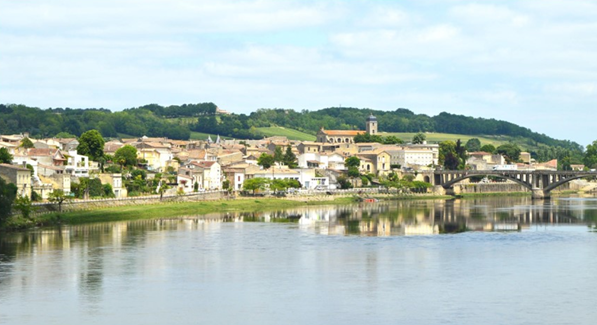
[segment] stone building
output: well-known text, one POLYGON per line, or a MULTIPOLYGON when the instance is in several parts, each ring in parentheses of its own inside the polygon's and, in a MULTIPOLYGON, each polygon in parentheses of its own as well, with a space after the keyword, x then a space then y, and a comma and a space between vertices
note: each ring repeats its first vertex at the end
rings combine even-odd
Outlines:
POLYGON ((372 135, 378 135, 378 126, 376 116, 370 115, 366 120, 366 131, 358 130, 326 130, 322 127, 317 134, 317 142, 328 143, 354 143, 354 137, 360 134, 366 133, 372 135))
POLYGON ((20 166, 7 164, 0 164, 0 176, 8 183, 12 183, 16 185, 17 189, 17 195, 24 197, 31 197, 31 171, 28 169, 20 166))

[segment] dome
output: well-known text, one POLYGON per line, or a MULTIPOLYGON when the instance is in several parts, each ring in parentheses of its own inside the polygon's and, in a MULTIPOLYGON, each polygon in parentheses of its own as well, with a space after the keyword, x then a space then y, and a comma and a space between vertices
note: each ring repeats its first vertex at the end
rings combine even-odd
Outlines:
POLYGON ((377 118, 371 114, 366 120, 366 122, 377 122, 377 118))

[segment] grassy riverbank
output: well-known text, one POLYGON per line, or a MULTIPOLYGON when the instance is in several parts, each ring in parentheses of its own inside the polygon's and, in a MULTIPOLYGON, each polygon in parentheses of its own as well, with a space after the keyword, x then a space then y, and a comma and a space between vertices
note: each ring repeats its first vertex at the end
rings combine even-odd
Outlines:
POLYGON ((94 209, 90 210, 46 214, 38 217, 33 220, 28 220, 21 218, 12 219, 7 225, 7 229, 24 229, 36 226, 50 226, 58 224, 67 224, 71 225, 87 223, 122 221, 148 219, 154 219, 194 215, 203 215, 211 213, 240 212, 253 212, 267 210, 283 209, 303 206, 333 204, 347 204, 356 202, 352 197, 343 197, 322 201, 297 201, 273 198, 250 198, 231 200, 203 201, 199 202, 175 202, 147 205, 136 205, 94 209))
MULTIPOLYGON (((47 214, 37 217, 32 220, 19 217, 11 219, 5 226, 5 230, 15 230, 31 228, 37 226, 51 226, 61 224, 74 225, 78 224, 135 220, 167 218, 173 218, 185 216, 197 216, 215 213, 238 212, 252 212, 293 208, 302 206, 352 204, 356 203, 354 197, 338 197, 327 200, 310 200, 306 196, 304 199, 256 198, 240 198, 233 200, 226 200, 191 202, 172 202, 156 204, 123 206, 47 214)), ((440 195, 371 195, 370 198, 375 198, 382 201, 403 200, 451 199, 455 196, 440 195)), ((513 192, 499 193, 469 193, 456 196, 464 199, 482 197, 513 196, 530 196, 531 192, 513 192)), ((557 195, 569 194, 576 191, 553 193, 557 195)))

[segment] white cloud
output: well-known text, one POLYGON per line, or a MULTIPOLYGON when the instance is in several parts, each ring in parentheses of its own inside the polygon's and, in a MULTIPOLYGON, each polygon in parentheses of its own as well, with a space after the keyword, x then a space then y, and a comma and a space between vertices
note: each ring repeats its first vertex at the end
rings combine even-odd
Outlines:
POLYGON ((474 3, 470 4, 461 5, 451 8, 450 13, 457 21, 469 24, 473 24, 475 28, 482 28, 489 26, 494 26, 499 23, 500 28, 516 27, 517 28, 526 26, 531 20, 529 16, 510 9, 506 7, 489 4, 481 4, 474 3))
MULTIPOLYGON (((0 75, 9 77, 0 78, 0 99, 38 106, 103 107, 118 109, 154 102, 162 104, 209 101, 236 112, 249 112, 260 107, 285 107, 314 109, 335 105, 393 109, 406 106, 419 113, 435 114, 441 111, 509 120, 543 132, 557 129, 551 121, 567 126, 568 116, 560 114, 562 107, 572 107, 580 114, 592 114, 596 92, 597 64, 595 60, 597 27, 597 2, 585 0, 574 1, 574 5, 563 1, 410 1, 402 2, 259 0, 244 1, 136 0, 88 0, 18 1, 0 0, 0 75), (530 118, 540 112, 542 117, 530 118)), ((574 134, 585 142, 591 136, 574 134)))

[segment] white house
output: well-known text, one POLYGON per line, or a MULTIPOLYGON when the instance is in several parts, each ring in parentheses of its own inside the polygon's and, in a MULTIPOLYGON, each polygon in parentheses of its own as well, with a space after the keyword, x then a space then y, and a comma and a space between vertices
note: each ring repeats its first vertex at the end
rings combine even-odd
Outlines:
POLYGON ((306 152, 297 156, 298 166, 302 168, 314 168, 327 169, 329 168, 343 170, 341 169, 345 169, 344 163, 345 161, 343 156, 337 153, 328 153, 310 152, 306 152))
POLYGON ((192 192, 196 183, 199 190, 222 190, 222 173, 220 165, 215 161, 200 161, 198 162, 192 162, 184 167, 179 168, 179 170, 177 179, 180 187, 186 192, 192 192))
POLYGON ((439 145, 435 144, 417 144, 415 145, 411 145, 392 148, 394 149, 386 149, 390 156, 391 165, 399 165, 403 167, 417 167, 433 165, 437 165, 439 158, 439 145))
POLYGON ((89 158, 83 155, 79 155, 76 150, 69 150, 68 153, 67 163, 65 166, 65 172, 73 176, 78 177, 89 177, 90 165, 89 158))

